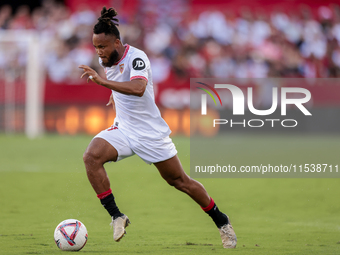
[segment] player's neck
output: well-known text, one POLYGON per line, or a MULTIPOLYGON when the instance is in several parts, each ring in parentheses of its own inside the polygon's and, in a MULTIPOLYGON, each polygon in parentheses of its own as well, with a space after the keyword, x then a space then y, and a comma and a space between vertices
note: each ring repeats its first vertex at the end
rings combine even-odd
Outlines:
POLYGON ((119 56, 118 54, 118 59, 116 63, 115 64, 119 62, 122 58, 125 52, 126 49, 126 45, 125 47, 121 42, 118 51, 117 49, 119 56))

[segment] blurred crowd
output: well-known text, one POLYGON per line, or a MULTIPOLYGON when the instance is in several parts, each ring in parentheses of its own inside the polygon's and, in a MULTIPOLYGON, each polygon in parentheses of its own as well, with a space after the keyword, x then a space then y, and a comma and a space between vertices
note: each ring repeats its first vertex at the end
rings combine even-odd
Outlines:
MULTIPOLYGON (((135 15, 119 12, 120 28, 123 42, 142 49, 148 54, 152 65, 154 82, 158 84, 170 80, 181 80, 196 77, 225 77, 248 78, 279 77, 304 77, 313 78, 340 77, 340 6, 323 6, 313 11, 306 6, 288 11, 278 11, 251 10, 245 7, 237 11, 211 7, 207 10, 195 11, 187 0, 162 1, 158 0, 139 0, 140 7, 135 15)), ((28 6, 20 6, 13 15, 10 5, 0 6, 0 30, 9 30, 32 29, 38 31, 41 45, 41 56, 48 78, 54 82, 79 83, 80 72, 78 64, 89 65, 102 74, 92 43, 92 29, 100 14, 100 9, 94 10, 82 4, 77 11, 72 12, 63 3, 50 0, 44 0, 41 7, 30 10, 28 6)), ((13 62, 13 53, 10 58, 0 41, 0 69, 5 70, 9 62, 13 62)), ((18 69, 23 68, 27 60, 19 54, 23 54, 18 50, 17 60, 13 65, 18 69)))

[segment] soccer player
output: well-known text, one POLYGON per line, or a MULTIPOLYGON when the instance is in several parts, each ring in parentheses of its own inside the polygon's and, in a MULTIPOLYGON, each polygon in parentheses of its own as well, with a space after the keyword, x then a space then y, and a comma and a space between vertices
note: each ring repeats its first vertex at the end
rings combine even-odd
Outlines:
POLYGON ((187 194, 211 217, 219 230, 224 248, 235 248, 237 241, 235 233, 227 215, 219 211, 214 201, 208 194, 203 185, 192 179, 185 173, 179 160, 175 146, 169 136, 171 132, 168 126, 161 116, 159 110, 155 104, 151 70, 149 60, 144 52, 127 44, 123 45, 118 28, 117 12, 111 8, 107 9, 104 7, 93 30, 93 44, 99 57, 99 63, 105 70, 107 80, 99 76, 96 71, 85 65, 78 66, 85 71, 80 78, 87 77, 87 81, 91 80, 97 84, 113 90, 108 104, 115 104, 116 117, 112 126, 96 135, 92 140, 86 150, 83 157, 88 178, 100 201, 111 217, 114 230, 113 239, 118 242, 124 236, 126 228, 130 222, 127 216, 121 212, 116 204, 110 186, 110 182, 103 165, 107 162, 118 161, 136 154, 148 164, 154 164, 162 176, 170 185, 187 194))

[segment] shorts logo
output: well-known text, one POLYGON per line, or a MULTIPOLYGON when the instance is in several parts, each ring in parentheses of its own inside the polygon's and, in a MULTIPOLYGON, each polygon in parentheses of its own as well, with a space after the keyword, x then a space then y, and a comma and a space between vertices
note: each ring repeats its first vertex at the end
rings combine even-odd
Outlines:
POLYGON ((120 74, 121 73, 122 73, 124 69, 124 64, 123 64, 119 65, 120 74))
POLYGON ((107 129, 107 131, 111 131, 119 128, 117 126, 113 126, 113 124, 111 127, 107 129))
POLYGON ((140 58, 135 58, 133 61, 133 69, 136 70, 143 70, 145 68, 145 64, 143 60, 140 58))

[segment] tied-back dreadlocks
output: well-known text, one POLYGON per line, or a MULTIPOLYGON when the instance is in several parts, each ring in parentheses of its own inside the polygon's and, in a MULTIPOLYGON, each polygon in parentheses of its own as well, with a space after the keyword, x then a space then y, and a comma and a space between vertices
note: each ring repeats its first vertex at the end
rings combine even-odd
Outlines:
POLYGON ((96 24, 93 29, 94 34, 98 34, 105 33, 105 35, 115 35, 117 39, 120 39, 120 34, 118 28, 117 28, 119 20, 117 18, 113 18, 118 15, 117 14, 116 10, 112 8, 106 9, 105 5, 101 11, 101 15, 98 19, 98 21, 96 24))

